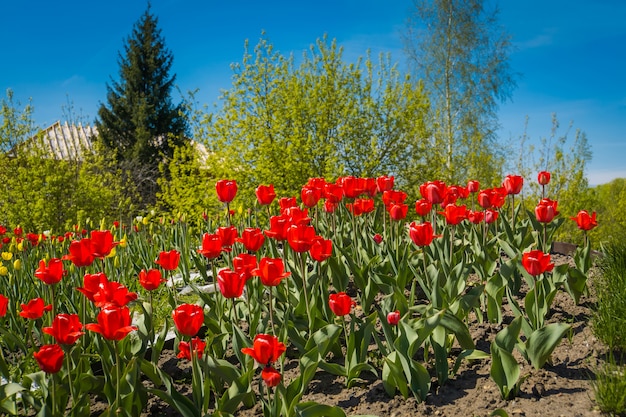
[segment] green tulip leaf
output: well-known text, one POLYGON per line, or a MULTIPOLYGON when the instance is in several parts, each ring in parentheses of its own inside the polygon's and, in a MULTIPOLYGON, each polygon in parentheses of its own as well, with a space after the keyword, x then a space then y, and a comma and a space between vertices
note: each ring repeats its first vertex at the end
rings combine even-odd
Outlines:
POLYGON ((525 343, 527 355, 531 363, 536 369, 540 369, 549 359, 553 351, 560 342, 563 336, 570 328, 569 324, 561 323, 552 323, 537 330, 530 335, 525 343))

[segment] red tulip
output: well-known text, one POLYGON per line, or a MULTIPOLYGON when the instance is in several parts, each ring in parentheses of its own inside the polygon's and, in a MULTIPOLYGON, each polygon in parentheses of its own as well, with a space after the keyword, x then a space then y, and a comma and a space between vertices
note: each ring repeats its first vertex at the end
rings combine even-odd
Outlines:
POLYGON ((233 268, 237 273, 242 274, 244 279, 247 281, 252 277, 252 271, 257 268, 257 259, 255 255, 244 253, 238 255, 233 258, 233 268))
POLYGON ((62 366, 64 358, 64 353, 62 348, 56 344, 42 345, 38 352, 33 352, 33 356, 36 360, 41 370, 49 374, 53 374, 59 372, 62 366))
POLYGON ((290 246, 294 251, 299 253, 309 251, 313 243, 313 240, 316 235, 315 230, 312 226, 293 224, 287 231, 287 240, 290 246))
POLYGON ((269 258, 265 257, 260 260, 259 267, 252 271, 252 275, 259 276, 264 286, 278 286, 282 280, 292 274, 284 271, 284 264, 282 258, 269 258))
POLYGON ((227 247, 230 248, 234 243, 239 235, 238 234, 238 229, 234 226, 225 226, 221 227, 217 227, 216 234, 220 237, 221 241, 221 245, 225 250, 230 251, 230 249, 226 249, 227 247))
POLYGON ((359 180, 361 180, 363 185, 362 184, 362 188, 366 194, 373 198, 376 195, 377 191, 377 186, 376 179, 374 178, 363 178, 359 180))
POLYGON ((281 210, 281 214, 287 216, 290 224, 306 225, 310 224, 311 219, 308 216, 308 208, 302 209, 297 206, 289 207, 281 210))
POLYGON ((275 387, 281 382, 282 376, 278 371, 271 366, 267 365, 264 368, 261 374, 263 380, 268 387, 275 387))
POLYGON ((119 245, 119 242, 115 242, 112 233, 108 230, 103 231, 95 230, 91 232, 91 237, 93 256, 97 258, 103 258, 109 255, 115 246, 119 245))
POLYGON ((338 203, 333 202, 330 200, 325 200, 324 203, 324 211, 327 213, 334 213, 337 207, 338 207, 338 203))
POLYGON ((383 192, 382 199, 385 206, 389 206, 393 203, 398 204, 404 203, 407 197, 407 195, 405 192, 397 190, 388 190, 383 192))
POLYGON ((333 183, 326 183, 323 192, 324 198, 332 203, 339 203, 343 198, 343 190, 340 184, 333 183))
POLYGON ((41 260, 39 264, 39 268, 35 271, 35 276, 46 284, 49 285, 55 284, 59 282, 64 274, 63 265, 61 259, 55 258, 51 258, 46 265, 45 260, 41 260))
POLYGON ((416 201, 415 204, 415 208, 416 214, 417 214, 422 217, 424 217, 430 213, 432 208, 432 204, 427 200, 424 198, 421 199, 416 201))
POLYGON ((550 172, 546 171, 540 171, 538 174, 538 183, 543 186, 548 185, 551 179, 551 175, 550 172))
POLYGON ((478 202, 481 207, 485 209, 501 208, 504 204, 506 197, 506 190, 502 187, 497 187, 495 188, 481 190, 478 195, 478 202))
POLYGON ((401 318, 400 312, 397 310, 394 311, 387 314, 387 321, 389 325, 396 326, 399 322, 401 318))
POLYGON ((274 336, 266 334, 257 334, 254 339, 252 348, 242 348, 241 352, 250 356, 258 363, 264 366, 266 366, 278 360, 278 359, 286 350, 286 346, 274 336))
POLYGON ((394 176, 381 176, 377 178, 376 179, 376 183, 378 192, 380 193, 384 193, 385 191, 392 190, 394 186, 394 176))
MULTIPOLYGON (((29 319, 34 320, 38 319, 42 317, 44 312, 52 310, 52 305, 46 305, 43 299, 38 297, 29 301, 27 304, 21 304, 20 316, 29 319)), ((2 303, 0 299, 0 314, 1 312, 1 305, 2 303)))
POLYGON ((65 345, 73 345, 84 333, 82 330, 84 326, 80 322, 78 314, 67 314, 63 313, 58 315, 53 319, 51 327, 43 327, 42 331, 47 334, 53 336, 58 344, 65 345))
POLYGON ((279 200, 279 207, 281 212, 287 208, 296 207, 298 206, 297 199, 294 197, 281 197, 279 200))
POLYGON ((590 216, 586 210, 582 210, 578 212, 577 217, 572 217, 570 218, 576 222, 579 229, 586 231, 592 230, 594 228, 598 225, 596 218, 596 211, 590 216))
POLYGON ((353 176, 345 176, 347 177, 342 177, 337 180, 341 187, 343 191, 343 195, 347 198, 354 199, 364 193, 364 189, 363 188, 364 182, 353 176))
POLYGON ((516 175, 507 175, 504 180, 503 185, 508 195, 514 195, 520 193, 523 186, 523 177, 516 175))
POLYGON ((346 207, 356 216, 372 212, 375 208, 374 204, 374 200, 368 198, 364 199, 359 199, 355 200, 353 204, 346 204, 346 207))
POLYGON ((498 211, 489 209, 485 211, 485 223, 490 224, 496 221, 498 217, 499 213, 498 211))
POLYGON ((126 286, 118 282, 108 280, 105 282, 101 282, 96 293, 93 294, 93 300, 95 305, 100 308, 107 306, 119 307, 123 307, 132 301, 136 300, 138 296, 136 292, 130 292, 126 286))
POLYGON ((137 330, 137 327, 131 325, 131 317, 129 307, 118 307, 111 305, 107 305, 101 309, 97 317, 97 323, 90 323, 85 325, 86 329, 100 334, 108 340, 114 340, 118 341, 123 339, 132 331, 137 330))
POLYGON ((466 187, 469 193, 474 193, 478 192, 480 188, 480 184, 478 181, 474 180, 469 180, 466 187))
POLYGON ((202 355, 206 347, 206 342, 202 341, 199 337, 194 337, 191 341, 191 343, 186 341, 180 341, 178 346, 179 352, 176 358, 183 358, 192 361, 190 343, 193 350, 196 354, 197 358, 201 358, 202 355))
POLYGON ((145 270, 140 271, 138 278, 139 282, 142 287, 148 291, 153 291, 159 288, 160 284, 167 281, 167 280, 163 278, 160 270, 156 269, 151 269, 147 271, 145 270))
POLYGON ((318 188, 309 186, 303 186, 301 190, 301 199, 303 204, 307 207, 313 207, 317 205, 322 196, 322 190, 318 188))
POLYGON ((310 249, 311 257, 318 262, 322 262, 332 256, 332 241, 323 238, 319 236, 316 236, 310 249))
POLYGON ((8 306, 9 299, 5 296, 2 294, 0 294, 0 317, 4 317, 6 314, 8 306))
POLYGON ((242 243, 246 249, 251 252, 256 252, 262 247, 265 240, 265 237, 261 229, 257 228, 245 228, 242 233, 240 238, 237 238, 236 241, 242 243))
POLYGON ((287 231, 291 224, 288 215, 282 215, 278 216, 270 216, 270 230, 265 231, 266 236, 273 239, 278 241, 282 241, 287 240, 287 231))
POLYGON ((554 266, 554 263, 551 263, 551 258, 549 254, 545 254, 540 250, 531 250, 531 251, 524 253, 522 257, 522 264, 526 271, 531 275, 536 276, 553 270, 554 266))
POLYGON ((457 206, 452 204, 448 204, 445 208, 443 212, 438 212, 444 216, 448 225, 457 225, 467 218, 467 209, 465 205, 457 206))
POLYGON ((255 192, 259 205, 270 205, 276 197, 276 192, 275 194, 273 183, 268 186, 264 185, 260 185, 257 187, 255 192))
POLYGON ((356 304, 345 292, 340 292, 338 293, 334 293, 329 295, 329 299, 328 303, 331 310, 335 315, 339 316, 343 316, 349 314, 352 306, 356 304))
POLYGON ((95 258, 93 249, 92 240, 88 238, 85 238, 80 240, 71 242, 69 248, 69 255, 62 256, 62 260, 70 260, 76 267, 90 266, 93 262, 95 258))
POLYGON ((542 223, 550 223, 556 215, 560 214, 557 209, 557 202, 549 199, 542 199, 539 203, 535 208, 535 212, 537 220, 542 223))
POLYGON ((245 274, 241 274, 228 268, 219 270, 217 280, 220 291, 225 298, 237 298, 241 296, 246 282, 245 274))
POLYGON ((472 223, 475 224, 479 224, 483 221, 485 214, 483 211, 480 211, 468 210, 467 215, 468 220, 472 223))
POLYGON ((237 184, 235 180, 229 180, 223 179, 216 182, 216 190, 219 201, 223 203, 229 203, 235 198, 237 191, 237 184))
POLYGON ((409 235, 414 244, 421 247, 427 246, 431 243, 433 239, 439 236, 433 234, 433 228, 430 222, 417 223, 413 222, 409 226, 409 235))
POLYGON ((374 242, 377 244, 381 244, 383 240, 383 236, 377 233, 373 237, 374 242))
POLYGON ((173 320, 179 333, 185 336, 193 337, 198 333, 204 322, 204 312, 201 306, 194 304, 180 304, 172 313, 173 320))
POLYGON ((161 266, 165 270, 171 271, 176 269, 178 266, 180 258, 180 254, 177 250, 173 249, 169 251, 160 251, 158 260, 154 262, 161 266))
POLYGON ((94 302, 94 296, 100 289, 100 285, 108 283, 108 279, 105 274, 100 272, 95 274, 85 274, 83 280, 83 287, 78 287, 77 290, 84 294, 90 301, 94 302))
POLYGON ((405 219, 408 212, 408 205, 401 203, 399 204, 393 203, 389 206, 388 211, 391 219, 395 221, 399 221, 405 219))
POLYGON ((222 251, 223 251, 222 240, 218 234, 212 234, 206 233, 203 235, 201 248, 196 251, 203 256, 208 259, 213 259, 219 257, 222 251))
POLYGON ((443 181, 430 181, 420 185, 420 194, 433 205, 438 204, 442 202, 445 195, 446 185, 443 181))

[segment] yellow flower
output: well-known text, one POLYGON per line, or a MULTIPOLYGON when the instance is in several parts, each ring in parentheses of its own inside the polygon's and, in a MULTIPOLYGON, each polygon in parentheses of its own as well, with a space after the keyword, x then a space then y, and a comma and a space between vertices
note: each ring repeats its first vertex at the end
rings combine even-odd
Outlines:
POLYGON ((18 252, 19 250, 20 252, 23 251, 23 242, 25 241, 20 241, 17 245, 18 252))
POLYGON ((2 259, 6 261, 8 261, 12 259, 13 254, 10 252, 2 252, 1 255, 2 259))
POLYGON ((144 225, 148 225, 149 224, 149 220, 148 217, 143 217, 142 222, 144 225))
POLYGON ((127 246, 127 236, 125 233, 123 237, 119 242, 119 246, 123 248, 127 246))
POLYGON ((2 265, 0 267, 0 276, 4 276, 8 275, 8 268, 6 266, 2 265))
POLYGON ((22 262, 21 259, 16 259, 13 264, 14 269, 16 270, 20 270, 22 266, 22 262))

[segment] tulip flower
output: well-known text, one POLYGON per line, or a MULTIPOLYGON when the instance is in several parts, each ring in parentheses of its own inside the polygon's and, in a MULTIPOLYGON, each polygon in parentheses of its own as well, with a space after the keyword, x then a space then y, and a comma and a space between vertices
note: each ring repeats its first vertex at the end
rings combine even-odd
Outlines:
POLYGON ((468 191, 468 192, 473 194, 478 192, 480 188, 480 184, 479 181, 473 180, 469 180, 471 181, 468 181, 466 188, 468 191))
POLYGON ((393 203, 389 206, 388 211, 391 219, 395 221, 399 221, 405 219, 408 212, 408 205, 401 203, 399 204, 393 203))
POLYGON ((138 278, 139 282, 142 287, 148 291, 153 291, 159 288, 160 284, 166 282, 167 280, 163 278, 160 270, 156 269, 151 269, 147 271, 145 270, 140 271, 138 278))
POLYGON ((311 247, 316 234, 315 230, 312 226, 293 224, 287 231, 287 240, 291 248, 296 252, 307 252, 311 247))
POLYGON ((95 259, 92 241, 88 238, 79 240, 75 240, 70 243, 69 255, 64 255, 61 259, 65 261, 66 260, 72 261, 73 264, 79 267, 84 266, 88 266, 92 264, 94 259, 95 259))
POLYGON ((342 177, 337 180, 341 187, 342 188, 344 197, 354 199, 358 197, 365 192, 363 188, 364 184, 363 181, 359 181, 359 178, 352 176, 345 176, 347 177, 342 177))
MULTIPOLYGON (((43 299, 38 297, 31 300, 26 304, 21 304, 21 311, 19 313, 20 316, 28 319, 35 320, 41 318, 46 311, 52 311, 52 305, 46 305, 43 299)), ((1 311, 1 305, 0 308, 1 311)))
POLYGON ((322 262, 332 256, 332 241, 323 238, 319 236, 316 236, 310 249, 310 253, 312 258, 318 262, 322 262))
POLYGON ((244 253, 238 255, 233 258, 233 268, 237 273, 241 274, 246 281, 252 277, 252 271, 257 268, 257 259, 255 255, 244 253))
POLYGON ((591 216, 586 210, 582 210, 578 212, 577 217, 569 217, 576 222, 578 228, 584 231, 588 231, 594 229, 598 224, 596 218, 596 211, 591 216))
POLYGON ((447 225, 457 225, 467 218, 467 209, 465 205, 457 206, 452 204, 448 204, 445 208, 443 212, 438 213, 444 215, 447 225))
POLYGON ((547 171, 540 171, 537 175, 537 181, 539 184, 540 185, 548 185, 550 182, 550 173, 547 171))
POLYGON ((508 195, 515 195, 520 193, 523 186, 523 177, 516 175, 507 175, 503 181, 503 185, 508 195))
POLYGON ((155 263, 161 266, 164 270, 171 271, 175 270, 178 266, 180 258, 180 252, 174 249, 168 251, 160 251, 158 259, 155 263))
POLYGON ((421 247, 427 246, 431 243, 434 238, 439 237, 438 235, 434 235, 434 231, 431 222, 426 222, 420 223, 412 222, 409 226, 409 235, 414 244, 421 247))
POLYGON ((202 238, 202 244, 201 248, 196 251, 203 256, 208 259, 213 259, 219 257, 222 251, 223 251, 222 240, 218 234, 213 234, 205 233, 202 238))
POLYGON ((90 323, 85 325, 86 329, 100 334, 108 340, 119 341, 123 339, 132 331, 137 330, 137 327, 131 325, 131 319, 129 307, 119 307, 108 305, 101 309, 97 317, 97 323, 90 323))
POLYGON ((340 292, 338 293, 334 293, 329 295, 328 303, 331 310, 335 315, 340 316, 344 316, 350 313, 351 307, 357 304, 344 292, 340 292))
POLYGON ((303 204, 307 207, 313 207, 317 205, 322 196, 322 190, 318 188, 304 185, 301 190, 301 199, 303 204))
POLYGON ((277 286, 285 278, 292 274, 284 271, 284 264, 282 258, 273 258, 263 257, 259 263, 259 267, 252 271, 252 275, 257 276, 261 279, 262 284, 266 286, 277 286))
POLYGON ((551 258, 549 254, 547 254, 540 250, 532 250, 527 252, 522 255, 522 264, 526 271, 531 275, 536 276, 553 270, 554 266, 554 263, 551 263, 551 258))
POLYGON ((9 299, 5 296, 2 294, 0 294, 0 317, 4 317, 6 314, 8 306, 9 299))
POLYGON ((337 207, 338 207, 338 203, 333 202, 330 200, 325 200, 324 203, 324 211, 327 213, 334 213, 337 207))
POLYGON ((381 244, 383 240, 383 236, 377 233, 373 237, 374 242, 377 244, 381 244))
POLYGON ((497 220, 499 213, 499 211, 487 209, 489 210, 485 210, 485 223, 489 224, 493 223, 497 220))
POLYGON ((282 213, 284 209, 285 210, 292 207, 298 207, 298 199, 297 201, 295 197, 282 197, 278 199, 278 207, 280 207, 280 212, 282 213))
POLYGON ((264 366, 269 365, 277 360, 286 350, 286 346, 281 342, 275 336, 267 334, 257 334, 254 339, 252 348, 242 348, 241 352, 252 357, 256 362, 264 366))
POLYGON ((88 300, 94 302, 94 296, 100 289, 100 284, 105 284, 109 282, 107 276, 102 272, 94 274, 85 274, 83 278, 83 287, 75 288, 86 296, 88 300))
POLYGON ((107 281, 99 283, 98 291, 93 294, 93 299, 95 306, 101 308, 106 306, 123 307, 129 303, 136 300, 138 296, 136 292, 130 292, 126 286, 118 282, 112 281, 107 281))
POLYGON ((324 198, 332 203, 339 203, 343 198, 343 190, 340 184, 332 183, 326 183, 324 187, 323 194, 324 198))
POLYGON ((172 313, 173 320, 179 333, 185 336, 191 337, 196 336, 204 322, 204 312, 201 306, 194 304, 180 304, 172 313))
POLYGON ((389 325, 396 326, 399 322, 401 318, 401 316, 399 310, 396 310, 387 314, 387 321, 389 325))
POLYGON ((542 199, 539 203, 535 208, 535 212, 537 220, 542 223, 550 223, 556 215, 560 214, 557 209, 557 202, 549 199, 542 199))
POLYGON ((54 374, 60 371, 64 358, 64 353, 62 348, 56 344, 50 344, 44 345, 36 352, 33 352, 33 356, 37 362, 40 369, 48 374, 54 374))
POLYGON ((289 207, 281 210, 281 214, 285 216, 289 219, 289 223, 293 225, 293 224, 304 225, 309 225, 311 220, 308 216, 308 208, 302 209, 297 206, 289 207))
POLYGON ((270 205, 276 197, 276 192, 275 194, 273 183, 268 186, 264 185, 260 185, 256 188, 255 192, 259 205, 265 206, 266 205, 270 205))
POLYGON ((479 224, 483 221, 485 214, 483 211, 480 211, 468 210, 467 215, 468 220, 472 223, 475 224, 479 224))
POLYGON ((216 234, 220 237, 222 246, 225 250, 230 251, 230 249, 225 249, 231 247, 234 243, 239 235, 236 226, 224 226, 222 227, 217 227, 216 234))
POLYGON ((354 203, 349 203, 345 205, 355 216, 359 216, 363 214, 369 213, 373 211, 375 207, 374 204, 374 200, 367 198, 364 199, 360 198, 354 201, 354 203))
POLYGON ((228 268, 224 268, 218 272, 217 280, 220 291, 225 298, 236 298, 241 297, 246 281, 245 275, 232 270, 228 268))
POLYGON ((84 332, 82 331, 83 327, 82 323, 81 323, 77 314, 67 314, 63 313, 57 315, 52 322, 52 326, 48 327, 43 327, 42 331, 45 333, 54 337, 57 344, 66 345, 73 345, 84 332))
POLYGON ((428 215, 431 211, 432 207, 432 205, 429 201, 424 198, 421 199, 416 201, 415 204, 415 211, 419 216, 424 217, 428 215))
POLYGON ((63 265, 61 259, 55 258, 51 258, 46 265, 46 260, 41 260, 39 263, 39 268, 37 268, 35 272, 35 276, 46 284, 50 285, 58 283, 62 278, 64 274, 63 265))
POLYGON ((112 233, 108 230, 103 231, 95 230, 91 232, 91 236, 92 248, 93 256, 97 258, 103 258, 109 255, 115 246, 119 245, 119 242, 115 242, 112 233))
POLYGON ((271 366, 268 365, 264 367, 261 376, 267 387, 274 387, 278 385, 282 379, 282 375, 275 369, 271 366))
POLYGON ((392 190, 394 186, 394 180, 395 180, 394 176, 388 176, 384 175, 386 176, 381 176, 377 178, 376 179, 376 183, 377 189, 379 193, 383 193, 386 191, 392 190))
POLYGON ((383 192, 382 198, 383 204, 387 207, 394 203, 397 204, 401 204, 405 202, 407 195, 405 192, 397 190, 388 190, 383 192))
POLYGON ((191 350, 193 350, 198 358, 201 358, 202 354, 203 354, 206 347, 206 342, 202 341, 199 337, 195 337, 191 339, 191 342, 184 341, 180 341, 178 346, 179 352, 176 358, 183 358, 192 361, 191 350), (191 349, 189 348, 191 344, 191 349))
POLYGON ((430 181, 420 185, 420 193, 422 196, 424 198, 432 204, 440 204, 443 200, 445 193, 446 188, 446 184, 442 181, 430 181))
POLYGON ((250 252, 256 252, 262 247, 265 240, 265 237, 261 229, 257 228, 253 228, 249 227, 244 229, 241 235, 241 237, 236 239, 236 241, 243 244, 246 249, 250 252))
POLYGON ((265 231, 266 236, 273 239, 277 241, 282 241, 287 240, 287 231, 291 224, 288 215, 282 215, 278 216, 270 216, 270 229, 265 231))
POLYGON ((229 203, 235 198, 237 191, 237 184, 235 180, 229 180, 223 179, 216 182, 216 190, 219 201, 223 203, 229 203))

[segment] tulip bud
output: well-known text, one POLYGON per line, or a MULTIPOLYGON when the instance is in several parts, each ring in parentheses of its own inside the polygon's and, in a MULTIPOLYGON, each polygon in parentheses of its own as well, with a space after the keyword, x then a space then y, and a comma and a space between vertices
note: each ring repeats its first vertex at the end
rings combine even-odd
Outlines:
POLYGON ((377 244, 378 244, 382 243, 383 239, 383 237, 379 234, 375 234, 373 237, 374 242, 377 244))
POLYGON ((388 313, 387 317, 387 321, 389 325, 395 326, 399 323, 401 316, 399 311, 397 309, 396 311, 388 313))
POLYGON ((550 182, 551 176, 550 172, 544 171, 542 171, 538 173, 538 183, 543 186, 543 185, 547 185, 550 182))
POLYGON ((0 267, 0 276, 7 276, 8 274, 8 268, 6 266, 2 265, 0 267))
POLYGON ((22 261, 20 259, 16 259, 13 264, 14 270, 21 270, 22 265, 22 261))

